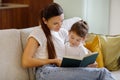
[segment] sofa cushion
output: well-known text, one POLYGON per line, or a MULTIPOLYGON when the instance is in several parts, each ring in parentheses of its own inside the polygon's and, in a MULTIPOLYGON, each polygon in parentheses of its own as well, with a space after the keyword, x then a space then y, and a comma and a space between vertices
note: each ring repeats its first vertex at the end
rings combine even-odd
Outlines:
POLYGON ((86 42, 86 46, 85 44, 86 48, 87 48, 91 51, 94 52, 98 52, 99 54, 96 60, 96 61, 98 64, 98 66, 99 68, 104 67, 103 56, 102 52, 101 51, 101 45, 100 40, 98 36, 95 36, 93 40, 86 42))
POLYGON ((100 37, 101 44, 102 48, 103 56, 104 57, 105 67, 110 70, 116 70, 120 69, 120 66, 118 66, 118 60, 120 57, 120 35, 115 35, 117 36, 113 35, 115 36, 107 35, 99 35, 100 37))
POLYGON ((120 69, 116 71, 113 71, 111 72, 113 77, 116 79, 114 80, 120 80, 120 69))
POLYGON ((24 50, 27 40, 27 39, 29 35, 32 31, 34 29, 40 26, 36 26, 34 27, 28 28, 20 29, 20 33, 22 44, 23 50, 24 50))
POLYGON ((0 72, 1 70, 0 75, 0 80, 27 80, 29 79, 27 70, 22 68, 21 63, 21 58, 22 50, 20 38, 20 32, 17 30, 13 29, 9 29, 7 30, 0 30, 0 72))
POLYGON ((116 70, 120 69, 120 66, 118 66, 118 60, 120 57, 120 35, 115 35, 117 36, 113 35, 115 36, 110 35, 106 35, 100 34, 90 33, 87 38, 86 42, 92 41, 96 35, 98 35, 100 39, 101 45, 101 50, 103 55, 104 65, 107 69, 112 70, 116 70))
MULTIPOLYGON (((34 29, 40 26, 36 26, 34 27, 22 29, 20 29, 20 32, 22 44, 23 51, 26 45, 27 39, 29 35, 32 31, 34 29)), ((34 70, 33 69, 35 68, 30 68, 28 69, 29 75, 30 80, 35 80, 34 70)))

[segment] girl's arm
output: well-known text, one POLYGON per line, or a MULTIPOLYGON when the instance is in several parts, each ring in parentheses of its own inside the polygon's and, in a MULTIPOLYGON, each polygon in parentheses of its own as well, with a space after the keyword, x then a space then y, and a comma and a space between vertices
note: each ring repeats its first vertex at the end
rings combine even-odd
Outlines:
POLYGON ((98 68, 96 67, 98 67, 98 63, 96 61, 92 64, 88 65, 88 67, 98 68))
POLYGON ((32 37, 31 36, 28 40, 26 47, 24 50, 22 58, 22 63, 23 67, 34 67, 41 66, 47 64, 57 64, 59 66, 61 62, 59 59, 41 59, 35 58, 33 57, 38 47, 40 46, 38 42, 32 37))
MULTIPOLYGON (((88 67, 98 68, 96 67, 98 67, 98 63, 96 61, 92 64, 88 65, 88 67)), ((88 54, 92 54, 92 52, 86 48, 88 50, 88 54)))

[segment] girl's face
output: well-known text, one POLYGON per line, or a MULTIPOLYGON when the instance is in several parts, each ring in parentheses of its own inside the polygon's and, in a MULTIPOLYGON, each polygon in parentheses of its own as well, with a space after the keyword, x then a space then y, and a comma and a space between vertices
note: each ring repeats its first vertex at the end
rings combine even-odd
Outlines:
POLYGON ((70 46, 77 47, 79 46, 82 41, 83 43, 84 38, 77 35, 75 32, 71 31, 70 33, 69 31, 69 38, 70 46))
POLYGON ((49 29, 55 31, 59 31, 59 29, 60 29, 64 18, 64 14, 59 15, 61 16, 56 16, 51 18, 47 20, 46 21, 44 17, 43 19, 44 23, 48 26, 49 29))

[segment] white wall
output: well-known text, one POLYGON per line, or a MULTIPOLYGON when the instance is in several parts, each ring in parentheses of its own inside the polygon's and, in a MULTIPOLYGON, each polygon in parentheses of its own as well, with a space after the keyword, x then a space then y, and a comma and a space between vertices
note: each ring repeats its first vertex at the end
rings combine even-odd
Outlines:
POLYGON ((86 19, 90 27, 90 32, 94 33, 103 34, 108 34, 109 32, 109 12, 110 6, 109 8, 110 4, 110 0, 86 0, 86 7, 87 5, 86 10, 86 19))
POLYGON ((107 34, 109 33, 108 29, 109 31, 108 25, 109 27, 109 4, 110 0, 54 0, 54 2, 56 2, 60 4, 63 8, 65 16, 65 18, 68 18, 76 16, 82 17, 81 18, 86 20, 88 23, 90 27, 90 30, 89 31, 93 33, 103 34, 107 34))
POLYGON ((120 0, 111 0, 111 4, 110 15, 110 34, 116 34, 114 35, 119 34, 120 34, 120 0))
POLYGON ((55 0, 53 1, 59 3, 62 7, 64 11, 65 17, 66 18, 68 18, 78 16, 82 18, 84 17, 84 0, 55 0))

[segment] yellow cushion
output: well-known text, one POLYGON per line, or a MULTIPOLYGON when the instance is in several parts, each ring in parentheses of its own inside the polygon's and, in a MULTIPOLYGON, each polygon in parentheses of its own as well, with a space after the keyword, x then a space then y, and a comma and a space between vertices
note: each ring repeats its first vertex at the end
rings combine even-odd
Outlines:
POLYGON ((120 69, 120 66, 118 66, 118 61, 120 57, 120 35, 114 36, 112 36, 108 35, 110 36, 104 35, 99 35, 101 43, 102 51, 104 60, 104 64, 107 69, 112 70, 116 70, 120 69))
POLYGON ((98 36, 95 35, 92 35, 92 37, 91 38, 90 41, 87 41, 85 46, 86 46, 86 48, 88 48, 90 51, 92 51, 92 52, 98 52, 99 54, 96 60, 96 62, 98 63, 98 66, 99 68, 104 67, 104 63, 103 63, 103 56, 101 51, 101 44, 98 36), (92 42, 90 42, 92 40, 92 42), (94 37, 94 40, 93 37, 94 37), (93 39, 93 40, 92 39, 93 39))

